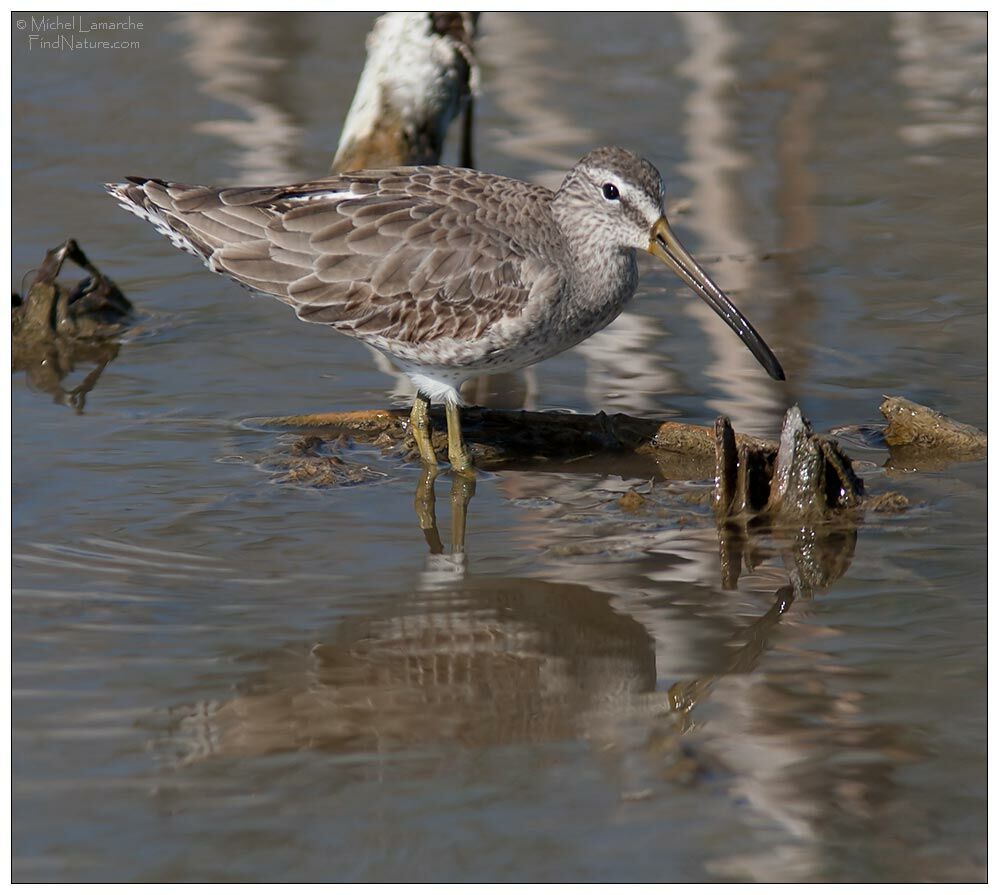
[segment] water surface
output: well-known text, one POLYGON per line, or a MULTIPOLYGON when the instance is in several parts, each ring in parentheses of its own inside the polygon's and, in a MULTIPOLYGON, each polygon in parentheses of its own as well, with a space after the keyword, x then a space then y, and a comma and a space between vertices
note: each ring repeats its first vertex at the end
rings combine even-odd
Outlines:
MULTIPOLYGON (((71 235, 138 305, 139 318, 77 413, 20 371, 13 376, 13 869, 17 881, 983 881, 986 870, 986 467, 977 462, 918 472, 885 467, 887 452, 849 443, 871 491, 899 490, 911 509, 873 517, 840 546, 828 586, 780 606, 798 544, 768 539, 733 588, 727 589, 703 483, 654 481, 645 511, 626 513, 617 500, 631 486, 649 492, 646 475, 612 461, 482 475, 469 507, 465 556, 431 554, 412 507, 420 469, 369 447, 346 448, 344 456, 382 473, 370 483, 325 491, 276 482, 269 462, 294 439, 244 425, 251 417, 405 404, 405 388, 362 347, 211 275, 106 198, 98 184, 134 173, 198 182, 243 183, 311 176, 326 171, 361 67, 369 14, 141 14, 140 49, 42 52, 13 30, 13 268, 15 280, 71 235)), ((771 383, 742 345, 662 267, 642 262, 642 288, 628 313, 584 345, 523 375, 487 382, 474 398, 498 406, 634 413, 708 424, 725 412, 740 430, 773 437, 785 408, 797 401, 818 430, 877 422, 881 395, 899 393, 986 428, 986 43, 984 14, 538 16, 485 14, 476 164, 548 184, 592 146, 619 142, 651 158, 666 174, 678 233, 764 334, 788 369, 787 385, 771 383)), ((441 538, 450 547, 449 478, 437 482, 441 538)), ((93 366, 82 362, 59 386, 71 391, 93 366)))

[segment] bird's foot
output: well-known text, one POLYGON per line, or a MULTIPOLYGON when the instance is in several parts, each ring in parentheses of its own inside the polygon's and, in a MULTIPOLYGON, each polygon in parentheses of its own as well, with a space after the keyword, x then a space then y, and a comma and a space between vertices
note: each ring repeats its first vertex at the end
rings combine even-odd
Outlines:
POLYGON ((410 428, 423 464, 430 469, 436 469, 438 464, 436 454, 432 442, 432 431, 429 410, 430 402, 427 396, 420 393, 416 397, 410 417, 410 428))

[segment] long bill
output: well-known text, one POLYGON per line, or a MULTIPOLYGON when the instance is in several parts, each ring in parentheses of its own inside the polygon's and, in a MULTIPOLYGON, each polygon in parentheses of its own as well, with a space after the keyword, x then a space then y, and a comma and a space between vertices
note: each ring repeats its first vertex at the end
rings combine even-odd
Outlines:
POLYGON ((690 255, 671 230, 665 217, 660 217, 651 230, 648 251, 671 267, 697 295, 723 319, 745 344, 771 377, 776 380, 785 380, 785 375, 782 366, 770 348, 752 325, 690 255))

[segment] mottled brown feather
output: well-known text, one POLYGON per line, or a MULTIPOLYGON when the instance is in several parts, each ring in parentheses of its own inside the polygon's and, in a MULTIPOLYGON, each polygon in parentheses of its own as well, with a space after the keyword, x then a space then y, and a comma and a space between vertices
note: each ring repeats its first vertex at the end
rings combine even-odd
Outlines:
MULTIPOLYGON (((359 336, 416 344, 443 338, 476 339, 501 319, 520 316, 536 283, 525 272, 526 254, 517 237, 527 224, 535 229, 534 247, 548 245, 535 234, 547 220, 551 193, 539 187, 460 169, 424 167, 353 173, 286 187, 215 188, 137 179, 126 188, 128 198, 164 220, 216 269, 255 289, 272 294, 292 306, 303 320, 325 323, 359 336)), ((559 238, 552 225, 551 241, 554 258, 559 238)))

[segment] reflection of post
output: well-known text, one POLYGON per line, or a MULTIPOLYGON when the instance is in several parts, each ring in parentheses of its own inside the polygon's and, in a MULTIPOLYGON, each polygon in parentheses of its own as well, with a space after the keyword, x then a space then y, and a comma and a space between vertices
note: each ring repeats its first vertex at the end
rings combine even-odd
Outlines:
POLYGON ((202 91, 235 107, 245 114, 246 118, 221 118, 200 123, 196 130, 227 138, 238 149, 233 162, 239 180, 256 183, 287 183, 302 179, 303 175, 295 160, 301 137, 299 122, 291 109, 291 91, 285 77, 290 61, 301 52, 302 37, 296 33, 296 18, 286 13, 190 13, 180 13, 180 28, 191 42, 185 56, 191 68, 202 80, 202 91))
POLYGON ((494 141, 498 149, 508 156, 546 165, 548 169, 534 175, 534 181, 553 189, 558 187, 566 170, 578 161, 581 147, 590 148, 594 141, 594 132, 564 114, 558 95, 558 80, 569 76, 558 66, 550 64, 557 56, 557 47, 531 22, 531 16, 520 13, 497 12, 489 14, 489 24, 481 43, 480 54, 489 69, 488 89, 497 106, 514 121, 515 125, 496 135, 494 141))
MULTIPOLYGON (((731 257, 750 255, 756 246, 740 224, 744 216, 743 202, 732 180, 747 164, 745 155, 734 147, 736 137, 724 94, 738 76, 726 60, 738 40, 723 14, 702 12, 677 13, 688 38, 690 56, 678 69, 695 84, 686 103, 687 162, 682 168, 692 181, 690 224, 708 251, 719 251, 723 256, 713 277, 731 293, 744 295, 739 304, 751 319, 758 320, 751 303, 752 266, 734 261, 731 257)), ((756 367, 751 357, 731 342, 731 332, 703 303, 687 302, 685 312, 695 317, 707 335, 713 359, 707 368, 729 397, 711 404, 718 412, 732 418, 737 428, 758 431, 770 428, 777 405, 772 389, 756 367)))
POLYGON ((900 137, 913 148, 915 157, 924 162, 939 161, 930 154, 935 145, 947 140, 983 138, 986 133, 986 106, 983 100, 968 101, 986 90, 987 20, 985 12, 893 12, 891 34, 895 41, 899 60, 895 76, 908 92, 905 104, 913 115, 898 128, 900 137))
MULTIPOLYGON (((815 149, 815 129, 822 101, 825 97, 830 58, 818 50, 819 39, 829 31, 835 16, 805 15, 782 16, 778 20, 780 28, 773 42, 772 57, 787 70, 779 75, 781 86, 789 92, 789 99, 777 128, 776 154, 779 174, 776 202, 780 225, 780 250, 773 259, 787 292, 774 323, 781 336, 780 341, 793 352, 818 312, 816 296, 800 273, 801 254, 815 245, 818 227, 814 209, 816 179, 809 167, 815 149)), ((807 370, 813 353, 799 349, 794 367, 801 372, 807 370)))
POLYGON ((780 215, 782 252, 794 252, 813 247, 815 242, 817 226, 813 209, 817 180, 807 164, 815 142, 814 125, 818 108, 826 93, 825 81, 822 75, 828 64, 827 57, 816 49, 817 38, 829 28, 822 16, 780 16, 781 30, 773 45, 774 62, 788 69, 780 75, 780 85, 789 92, 789 100, 778 126, 777 157, 781 174, 777 189, 777 205, 780 215))
MULTIPOLYGON (((490 24, 481 44, 481 55, 490 70, 489 92, 500 109, 516 123, 504 132, 495 144, 507 155, 545 165, 544 169, 533 174, 531 180, 557 190, 566 172, 596 140, 596 134, 582 122, 570 118, 562 110, 558 92, 559 80, 568 75, 551 61, 558 58, 558 47, 524 13, 490 13, 490 24)), ((671 393, 675 385, 672 372, 665 368, 659 355, 651 348, 660 333, 656 320, 628 309, 612 324, 574 349, 586 361, 587 397, 594 408, 627 412, 646 411, 644 396, 671 393)), ((529 383, 529 397, 533 399, 534 387, 529 383)))

